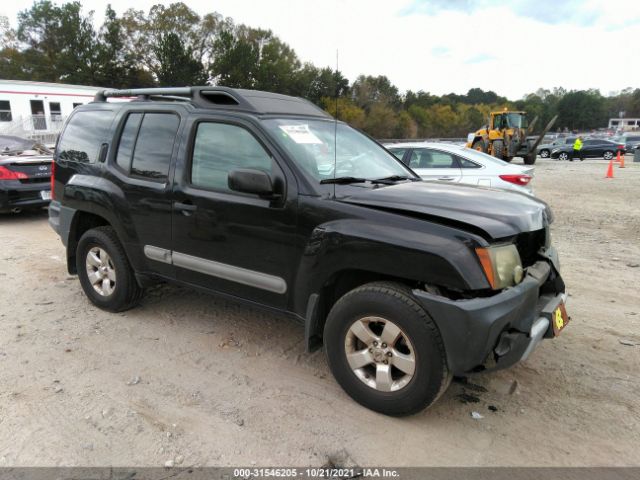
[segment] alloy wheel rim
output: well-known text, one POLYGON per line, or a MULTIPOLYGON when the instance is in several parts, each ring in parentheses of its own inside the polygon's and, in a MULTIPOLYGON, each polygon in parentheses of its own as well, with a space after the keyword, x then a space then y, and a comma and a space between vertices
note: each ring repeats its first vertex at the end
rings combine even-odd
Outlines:
POLYGON ((356 320, 348 329, 345 339, 345 352, 347 361, 355 376, 367 386, 381 392, 394 392, 402 389, 410 382, 415 375, 416 369, 416 360, 415 351, 407 334, 397 325, 389 320, 381 317, 365 317, 356 320))
POLYGON ((105 297, 111 295, 115 289, 116 283, 116 272, 111 258, 105 250, 99 247, 93 247, 88 251, 86 259, 86 269, 89 282, 98 294, 105 297))

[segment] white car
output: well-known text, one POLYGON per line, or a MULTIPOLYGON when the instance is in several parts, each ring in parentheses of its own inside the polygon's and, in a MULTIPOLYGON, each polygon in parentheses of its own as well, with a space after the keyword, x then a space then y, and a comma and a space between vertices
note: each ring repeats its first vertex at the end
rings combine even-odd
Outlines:
POLYGON ((425 180, 430 180, 477 185, 518 191, 526 194, 533 195, 531 184, 534 174, 534 167, 513 165, 481 152, 460 145, 443 143, 425 142, 418 143, 403 143, 385 144, 386 148, 425 180))

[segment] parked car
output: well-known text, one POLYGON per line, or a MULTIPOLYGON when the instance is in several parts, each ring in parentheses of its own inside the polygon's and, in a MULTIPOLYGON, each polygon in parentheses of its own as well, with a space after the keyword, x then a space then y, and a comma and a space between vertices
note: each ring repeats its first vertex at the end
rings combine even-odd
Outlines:
MULTIPOLYGON (((582 155, 586 158, 603 158, 607 160, 614 158, 618 151, 624 156, 625 148, 623 144, 605 139, 583 139, 582 155)), ((571 160, 573 153, 573 144, 556 146, 551 152, 551 158, 562 160, 571 160)))
POLYGON ((512 190, 532 195, 531 183, 534 173, 534 167, 530 166, 525 167, 511 164, 484 153, 462 146, 444 143, 419 142, 421 143, 404 143, 387 145, 388 150, 417 173, 425 180, 433 180, 456 184, 468 184, 512 190))
POLYGON ((2 135, 0 139, 0 213, 17 213, 23 210, 41 208, 49 204, 51 187, 50 182, 50 174, 52 162, 52 152, 44 154, 49 149, 30 140, 19 137, 2 135))
POLYGON ((574 143, 577 137, 562 137, 556 139, 549 143, 542 144, 538 146, 538 155, 542 158, 549 158, 553 149, 568 145, 573 146, 574 143))
POLYGON ((627 133, 614 138, 613 140, 621 144, 625 144, 625 152, 629 153, 633 153, 634 149, 638 146, 640 146, 640 133, 627 133))
MULTIPOLYGON (((508 367, 527 357, 542 339, 554 337, 566 326, 565 289, 549 230, 554 217, 545 202, 513 192, 425 182, 379 144, 305 100, 270 93, 219 87, 187 87, 99 92, 92 103, 76 108, 65 124, 56 149, 53 197, 48 220, 66 247, 67 271, 78 276, 85 295, 98 308, 115 312, 131 308, 142 298, 144 288, 159 281, 175 282, 290 315, 304 324, 305 344, 310 351, 324 346, 332 374, 348 394, 366 407, 392 416, 415 413, 436 401, 455 374, 508 367), (139 96, 139 100, 111 104, 106 98, 139 96)), ((277 335, 264 340, 277 345, 277 335)))

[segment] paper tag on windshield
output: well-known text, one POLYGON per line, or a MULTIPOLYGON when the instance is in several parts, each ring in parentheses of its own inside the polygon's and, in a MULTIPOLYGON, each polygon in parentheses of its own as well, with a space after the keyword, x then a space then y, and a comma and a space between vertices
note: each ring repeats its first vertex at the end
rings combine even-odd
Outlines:
POLYGON ((323 142, 314 134, 310 131, 308 125, 305 124, 301 125, 282 125, 278 127, 283 131, 292 139, 299 144, 322 144, 323 142))

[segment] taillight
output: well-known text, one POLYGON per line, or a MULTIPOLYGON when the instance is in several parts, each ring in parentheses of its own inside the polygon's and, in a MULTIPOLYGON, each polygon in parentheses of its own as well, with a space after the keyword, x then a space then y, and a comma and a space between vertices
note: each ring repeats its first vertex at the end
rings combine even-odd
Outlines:
POLYGON ((54 192, 55 172, 55 164, 56 164, 55 160, 56 159, 52 160, 50 175, 50 182, 51 198, 53 201, 54 197, 54 192))
POLYGON ((621 150, 625 148, 625 145, 618 145, 617 148, 619 150, 621 150))
POLYGON ((0 166, 0 180, 14 180, 27 179, 29 176, 22 172, 17 172, 10 170, 4 166, 0 166))
POLYGON ((501 175, 498 177, 505 181, 518 185, 522 186, 526 185, 530 182, 532 178, 530 175, 520 174, 509 174, 507 175, 501 175))

